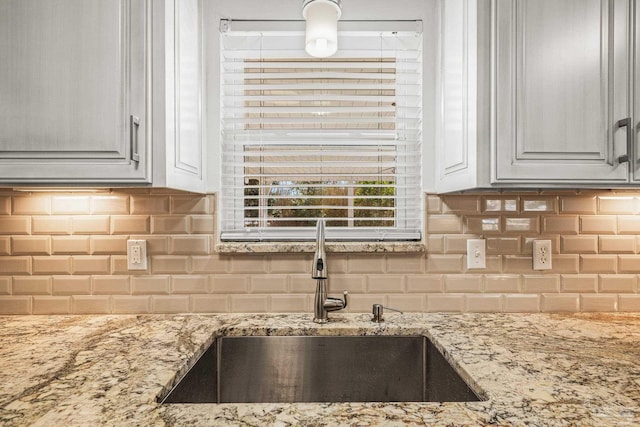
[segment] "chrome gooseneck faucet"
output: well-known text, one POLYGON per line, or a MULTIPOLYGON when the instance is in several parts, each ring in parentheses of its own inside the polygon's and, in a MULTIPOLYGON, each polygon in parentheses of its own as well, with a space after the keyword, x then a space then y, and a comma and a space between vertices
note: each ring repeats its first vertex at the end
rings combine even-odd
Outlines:
POLYGON ((316 247, 313 261, 311 277, 317 280, 314 307, 314 317, 313 321, 317 323, 326 323, 329 321, 327 312, 340 310, 347 307, 347 298, 348 292, 344 290, 344 300, 337 298, 332 298, 327 296, 327 285, 328 273, 325 246, 325 227, 324 220, 320 219, 317 223, 316 230, 316 247))

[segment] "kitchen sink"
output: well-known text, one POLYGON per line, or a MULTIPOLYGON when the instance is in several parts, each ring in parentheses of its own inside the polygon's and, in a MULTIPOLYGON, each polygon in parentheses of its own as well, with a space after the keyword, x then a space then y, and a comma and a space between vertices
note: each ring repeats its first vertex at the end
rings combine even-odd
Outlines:
POLYGON ((434 346, 428 338, 420 336, 226 336, 217 339, 192 368, 164 399, 161 403, 270 403, 317 402, 416 402, 479 401, 479 397, 465 382, 434 346))

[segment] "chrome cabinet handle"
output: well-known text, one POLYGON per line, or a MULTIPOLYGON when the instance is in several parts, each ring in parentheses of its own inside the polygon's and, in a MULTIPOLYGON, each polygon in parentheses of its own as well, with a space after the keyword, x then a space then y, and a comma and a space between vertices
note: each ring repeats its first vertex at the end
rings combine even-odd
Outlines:
POLYGON ((619 163, 625 163, 629 162, 633 147, 633 130, 630 116, 629 117, 619 120, 615 123, 615 130, 619 129, 626 126, 626 154, 619 156, 617 159, 619 163))
POLYGON ((131 160, 135 162, 140 162, 140 157, 138 151, 138 132, 140 125, 140 118, 131 114, 130 119, 130 136, 131 156, 131 160))

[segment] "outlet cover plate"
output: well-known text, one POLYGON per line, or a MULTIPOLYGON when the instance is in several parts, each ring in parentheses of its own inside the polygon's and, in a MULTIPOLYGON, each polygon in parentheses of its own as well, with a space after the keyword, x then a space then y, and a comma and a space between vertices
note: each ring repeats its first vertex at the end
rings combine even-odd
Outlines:
POLYGON ((147 253, 146 240, 127 240, 127 256, 128 270, 147 270, 147 253))
POLYGON ((467 242, 467 269, 486 269, 486 245, 484 239, 468 239, 467 242))
POLYGON ((552 267, 552 250, 551 252, 552 245, 551 240, 533 240, 533 270, 550 270, 552 267))

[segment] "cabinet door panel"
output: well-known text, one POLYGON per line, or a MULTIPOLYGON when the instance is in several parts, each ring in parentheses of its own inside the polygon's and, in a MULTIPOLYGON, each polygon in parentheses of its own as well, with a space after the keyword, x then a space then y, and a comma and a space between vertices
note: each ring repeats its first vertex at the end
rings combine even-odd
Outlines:
POLYGON ((0 179, 4 181, 37 180, 47 179, 64 182, 78 182, 96 180, 138 180, 146 178, 145 166, 131 161, 131 139, 129 135, 129 115, 141 117, 137 140, 142 152, 146 148, 144 87, 145 69, 145 27, 145 2, 138 0, 0 0, 0 80, 0 179))
POLYGON ((628 165, 618 163, 617 157, 627 152, 624 142, 626 129, 614 129, 615 121, 628 116, 628 89, 629 1, 585 0, 497 0, 495 4, 496 32, 496 75, 495 181, 586 182, 627 181, 628 165))

